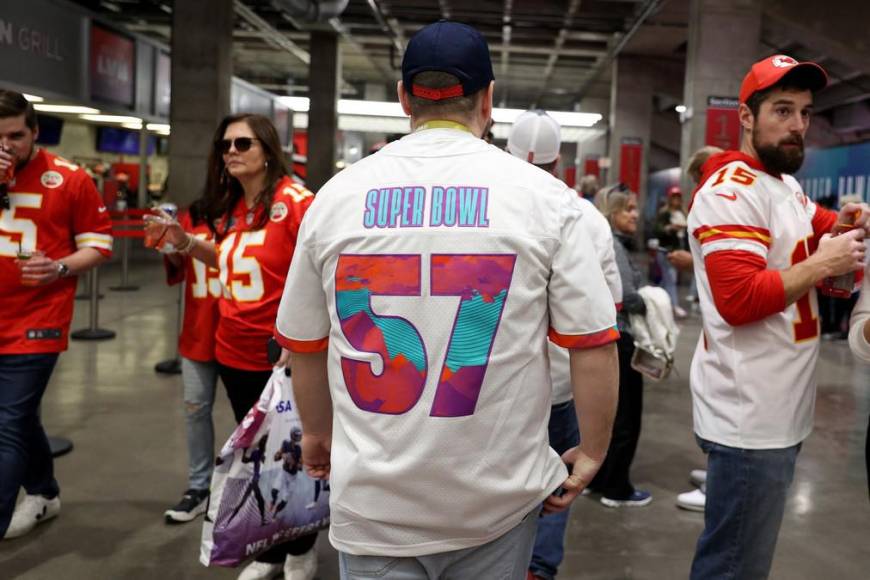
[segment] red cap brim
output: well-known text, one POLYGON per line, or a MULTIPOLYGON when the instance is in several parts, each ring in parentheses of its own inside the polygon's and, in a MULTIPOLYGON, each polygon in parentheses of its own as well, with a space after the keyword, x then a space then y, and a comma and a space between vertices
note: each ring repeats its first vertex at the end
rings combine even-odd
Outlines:
POLYGON ((802 62, 790 67, 757 69, 756 66, 761 63, 756 63, 744 79, 741 88, 739 99, 741 103, 745 103, 754 93, 768 88, 778 83, 787 76, 793 78, 795 83, 813 92, 823 89, 828 84, 828 76, 824 69, 818 64, 811 62, 802 62))

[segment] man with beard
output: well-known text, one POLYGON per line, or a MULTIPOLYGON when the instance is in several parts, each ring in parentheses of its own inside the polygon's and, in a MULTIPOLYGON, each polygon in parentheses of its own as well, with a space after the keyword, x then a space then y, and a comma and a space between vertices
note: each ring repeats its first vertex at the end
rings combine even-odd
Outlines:
POLYGON ((49 444, 39 418, 39 405, 60 352, 66 350, 77 276, 98 265, 111 255, 112 243, 110 218, 91 179, 82 168, 35 146, 38 133, 37 117, 31 104, 20 93, 0 89, 0 297, 0 484, 0 537, 7 539, 22 536, 39 524, 56 516, 60 509, 59 488, 54 476, 49 444), (16 508, 16 499, 22 486, 27 493, 16 508))
POLYGON ((867 205, 846 204, 839 216, 810 202, 790 173, 800 169, 814 92, 826 86, 827 74, 815 63, 799 63, 787 56, 777 55, 755 63, 741 85, 739 112, 743 133, 740 151, 727 151, 713 156, 704 164, 701 182, 690 207, 688 226, 704 328, 692 362, 690 380, 693 397, 694 432, 708 458, 706 492, 705 528, 698 542, 691 573, 691 579, 756 579, 768 577, 797 454, 803 441, 811 431, 816 386, 814 372, 819 346, 819 321, 815 286, 818 281, 862 268, 867 205), (861 210, 855 229, 837 236, 837 224, 850 221, 861 210))

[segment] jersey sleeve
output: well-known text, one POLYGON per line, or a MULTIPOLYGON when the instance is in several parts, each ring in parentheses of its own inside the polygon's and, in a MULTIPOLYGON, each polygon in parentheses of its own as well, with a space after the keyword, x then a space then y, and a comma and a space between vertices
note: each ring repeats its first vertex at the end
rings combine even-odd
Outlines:
POLYGON ((740 186, 729 182, 720 186, 701 190, 695 196, 689 218, 689 232, 697 239, 704 257, 716 252, 726 250, 741 250, 751 252, 766 260, 771 243, 771 237, 768 225, 768 201, 750 186, 740 186))
POLYGON ((91 178, 81 169, 72 174, 70 181, 71 195, 74 200, 72 218, 72 229, 77 249, 94 248, 105 256, 111 257, 113 241, 111 233, 112 227, 110 217, 91 178))
POLYGON ((323 284, 322 267, 316 262, 311 238, 306 233, 306 225, 312 220, 306 219, 302 224, 286 281, 276 320, 275 337, 281 346, 291 351, 299 353, 318 352, 327 349, 330 324, 326 293, 323 284))
POLYGON ((568 348, 590 348, 610 343, 620 338, 616 326, 616 311, 613 297, 608 289, 597 255, 589 250, 593 245, 583 218, 583 211, 574 193, 567 190, 561 206, 559 245, 553 257, 548 288, 548 303, 550 318, 549 336, 551 341, 560 346, 568 348))

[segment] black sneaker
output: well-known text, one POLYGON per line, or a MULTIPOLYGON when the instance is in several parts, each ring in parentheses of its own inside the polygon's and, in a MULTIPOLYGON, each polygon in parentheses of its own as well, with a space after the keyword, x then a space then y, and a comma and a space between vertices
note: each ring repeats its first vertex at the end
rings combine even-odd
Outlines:
POLYGON ((165 519, 167 523, 182 523, 191 521, 201 514, 206 512, 209 495, 209 490, 188 489, 185 493, 181 500, 174 506, 165 512, 165 519))

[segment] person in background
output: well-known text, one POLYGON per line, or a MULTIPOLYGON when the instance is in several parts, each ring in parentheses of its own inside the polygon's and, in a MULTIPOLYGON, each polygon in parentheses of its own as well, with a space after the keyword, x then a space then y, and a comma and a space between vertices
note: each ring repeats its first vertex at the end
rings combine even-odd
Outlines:
POLYGON ((617 320, 620 337, 618 342, 619 376, 619 398, 612 436, 606 458, 601 468, 589 487, 592 492, 601 494, 600 502, 607 507, 640 507, 648 505, 653 499, 649 491, 635 488, 631 481, 630 471, 641 432, 644 388, 643 376, 631 367, 631 359, 635 350, 629 314, 646 314, 646 306, 638 291, 642 281, 642 275, 630 256, 635 249, 634 237, 637 230, 638 214, 637 195, 622 183, 601 190, 596 196, 595 203, 612 228, 614 252, 620 276, 622 291, 622 307, 618 313, 617 320))
MULTIPOLYGON (((555 176, 560 156, 561 129, 558 123, 544 111, 534 110, 521 114, 513 124, 507 143, 507 152, 555 176)), ((548 428, 550 446, 561 455, 579 443, 579 432, 572 394, 569 351, 549 340, 548 347, 552 393, 552 403, 548 428)), ((564 539, 569 513, 569 509, 558 513, 546 514, 539 517, 534 547, 529 572, 530 580, 541 579, 551 580, 555 578, 564 555, 564 539)), ((608 222, 588 199, 577 197, 583 212, 583 219, 589 232, 595 254, 603 271, 607 285, 618 309, 622 300, 622 290, 620 277, 614 254, 613 238, 608 222)))
MULTIPOLYGON (((696 488, 677 495, 676 505, 685 510, 703 512, 705 503, 706 478, 707 472, 703 469, 695 469, 690 472, 690 482, 696 488)), ((704 146, 696 151, 690 158, 686 171, 687 175, 696 189, 699 185, 702 173, 702 168, 711 155, 721 153, 723 149, 713 146, 704 146)), ((693 267, 693 259, 690 251, 682 250, 677 250, 668 254, 668 260, 676 268, 681 271, 691 271, 693 267)), ((688 300, 696 303, 698 299, 697 294, 697 279, 693 276, 689 293, 688 300)), ((697 309, 697 304, 692 307, 697 309)))
MULTIPOLYGON (((218 377, 218 367, 215 357, 215 336, 219 315, 219 301, 222 291, 219 270, 168 247, 162 251, 172 250, 164 256, 168 284, 184 283, 184 311, 178 349, 181 359, 188 459, 188 488, 179 502, 167 510, 164 515, 167 523, 187 523, 206 511, 214 459, 214 430, 212 414, 218 377)), ((214 242, 214 235, 206 220, 210 198, 202 197, 193 203, 188 210, 180 214, 179 223, 188 234, 208 242, 214 242)))
POLYGON ((581 197, 591 201, 600 189, 600 185, 598 177, 592 174, 583 175, 579 183, 579 193, 581 197))
POLYGON ((54 476, 52 453, 39 416, 39 406, 60 353, 67 349, 77 277, 102 263, 112 255, 111 219, 90 177, 83 169, 36 146, 38 131, 37 117, 32 105, 18 92, 0 89, 0 298, 0 454, 0 538, 7 539, 23 536, 40 524, 58 515, 61 505, 58 484, 54 476), (24 499, 15 507, 20 487, 25 489, 24 499))
POLYGON ((684 318, 688 313, 679 305, 677 269, 668 258, 671 253, 678 250, 683 250, 687 249, 686 230, 686 216, 682 207, 682 192, 678 186, 671 186, 667 192, 667 203, 657 214, 655 226, 655 232, 659 242, 659 249, 656 253, 656 259, 662 275, 662 287, 667 291, 674 309, 675 317, 684 318))
MULTIPOLYGON (((276 130, 268 118, 253 114, 239 114, 225 117, 217 128, 209 160, 206 190, 208 195, 220 201, 209 205, 205 217, 215 236, 214 242, 187 233, 180 224, 163 213, 161 222, 167 225, 165 238, 180 252, 219 270, 219 278, 224 289, 219 301, 219 319, 215 336, 215 357, 218 363, 218 373, 227 391, 236 420, 240 422, 258 399, 273 371, 267 353, 267 343, 273 334, 275 318, 303 216, 313 200, 313 194, 289 177, 276 130)), ((310 580, 315 576, 317 562, 314 546, 317 537, 316 532, 276 546, 262 554, 240 573, 239 580, 262 580, 283 574, 286 580, 310 580)), ((285 356, 277 366, 287 365, 285 356)))

